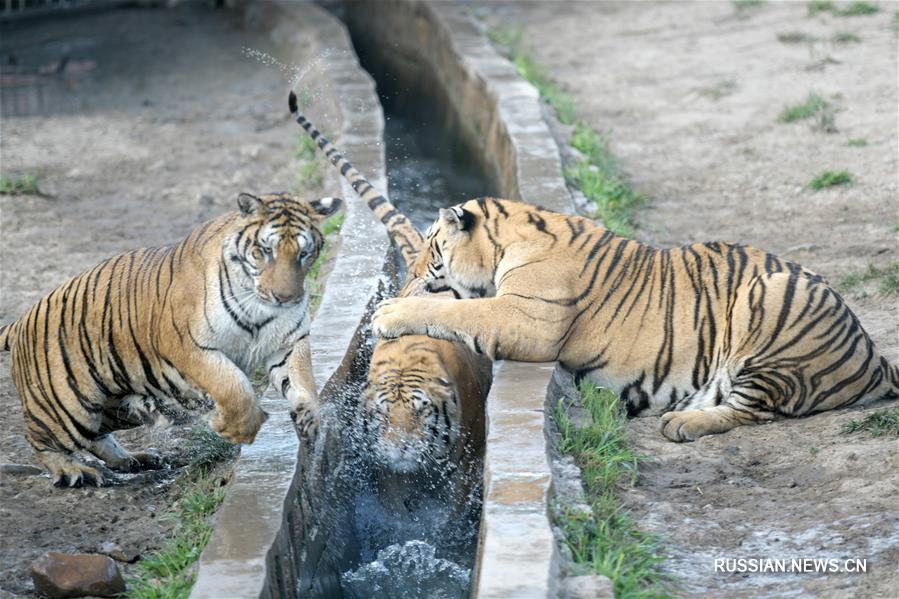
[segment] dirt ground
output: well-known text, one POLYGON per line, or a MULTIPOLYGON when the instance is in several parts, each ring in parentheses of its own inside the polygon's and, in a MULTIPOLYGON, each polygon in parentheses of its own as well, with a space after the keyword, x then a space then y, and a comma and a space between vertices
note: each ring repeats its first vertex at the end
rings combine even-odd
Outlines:
MULTIPOLYGON (((177 10, 126 9, 3 24, 0 51, 3 67, 2 175, 39 174, 41 190, 53 195, 0 196, 2 215, 0 322, 10 322, 58 284, 110 255, 130 248, 175 242, 204 221, 231 209, 240 191, 267 192, 294 188, 297 166, 293 152, 299 133, 286 114, 287 75, 243 55, 244 46, 272 52, 265 40, 243 29, 239 14, 209 8, 206 3, 187 3, 177 10)), ((93 552, 104 541, 119 543, 127 553, 145 554, 159 547, 172 523, 161 517, 177 498, 172 485, 177 469, 149 479, 139 476, 117 487, 55 490, 46 476, 0 473, 0 593, 32 594, 29 564, 45 550, 93 552)), ((0 463, 37 464, 24 437, 20 403, 10 378, 8 354, 2 353, 0 365, 0 463)), ((177 462, 182 454, 187 427, 164 430, 135 429, 118 435, 131 448, 153 446, 177 462)))
MULTIPOLYGON (((580 117, 597 130, 610 131, 611 149, 637 189, 651 199, 637 216, 638 237, 661 246, 720 239, 751 244, 795 260, 838 283, 845 275, 897 260, 897 84, 896 2, 879 2, 881 11, 871 16, 837 17, 828 12, 809 17, 806 2, 772 2, 740 6, 735 2, 516 2, 480 4, 475 11, 491 25, 520 25, 536 59, 573 95, 580 117), (802 103, 812 90, 837 106, 834 133, 817 130, 811 121, 777 122, 784 105, 802 103), (805 185, 824 169, 851 171, 857 178, 855 185, 813 192, 805 185), (789 45, 778 40, 778 33, 803 32, 818 39, 789 45), (833 41, 838 32, 852 33, 861 40, 850 44, 833 41), (868 141, 863 148, 848 145, 854 137, 868 141)), ((734 430, 682 446, 666 442, 658 434, 658 418, 637 419, 630 424, 636 447, 649 457, 637 487, 626 494, 626 502, 641 518, 643 526, 666 537, 670 558, 665 566, 679 578, 685 595, 756 596, 897 597, 899 587, 899 444, 895 438, 872 438, 866 433, 840 435, 841 425, 889 404, 734 430), (715 574, 714 558, 795 558, 867 558, 868 574, 715 574)), ((897 296, 882 294, 876 283, 844 294, 887 359, 899 363, 897 296)))

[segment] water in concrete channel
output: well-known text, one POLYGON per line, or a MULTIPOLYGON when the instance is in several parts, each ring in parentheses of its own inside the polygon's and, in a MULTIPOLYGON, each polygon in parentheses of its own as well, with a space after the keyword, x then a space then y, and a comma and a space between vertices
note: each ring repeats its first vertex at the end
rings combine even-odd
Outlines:
MULTIPOLYGON (((387 598, 404 597, 440 598, 468 597, 477 547, 481 498, 481 469, 479 461, 473 472, 449 469, 411 475, 397 474, 372 458, 372 449, 358 400, 369 356, 359 356, 349 381, 333 392, 337 400, 324 412, 319 445, 308 456, 305 468, 316 480, 313 486, 323 497, 301 496, 299 514, 304 519, 311 516, 315 524, 303 526, 303 538, 299 539, 299 596, 387 598), (328 467, 315 463, 323 459, 332 462, 328 467)), ((440 85, 421 76, 428 67, 407 60, 395 61, 396 55, 365 36, 350 18, 346 19, 362 64, 376 80, 385 115, 385 139, 390 198, 422 231, 435 219, 438 209, 493 192, 495 186, 473 157, 479 152, 464 146, 453 134, 456 119, 440 85)), ((467 447, 479 459, 484 447, 467 447)))

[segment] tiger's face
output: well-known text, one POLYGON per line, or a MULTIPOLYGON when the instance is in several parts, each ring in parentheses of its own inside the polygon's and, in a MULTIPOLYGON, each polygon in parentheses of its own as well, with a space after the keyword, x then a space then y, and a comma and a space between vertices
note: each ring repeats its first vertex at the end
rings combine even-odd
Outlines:
POLYGON ((484 223, 484 216, 475 212, 478 201, 473 200, 447 209, 441 209, 437 219, 426 232, 426 249, 420 253, 410 269, 408 281, 399 295, 414 295, 413 287, 422 287, 429 292, 452 291, 457 298, 476 298, 493 296, 496 292, 494 277, 499 257, 499 247, 491 237, 484 223))
POLYGON ((385 466, 398 473, 408 474, 425 470, 440 469, 448 465, 460 440, 461 409, 454 385, 432 351, 428 351, 425 343, 418 342, 411 345, 408 338, 381 342, 375 349, 363 397, 367 428, 374 442, 375 457, 385 466))
POLYGON ((339 198, 327 197, 309 201, 299 199, 287 193, 271 194, 258 197, 243 192, 238 199, 243 225, 233 242, 231 260, 239 264, 251 285, 254 295, 260 302, 277 307, 295 305, 303 300, 305 295, 305 277, 320 253, 325 241, 320 226, 323 220, 337 211, 343 203, 339 198))

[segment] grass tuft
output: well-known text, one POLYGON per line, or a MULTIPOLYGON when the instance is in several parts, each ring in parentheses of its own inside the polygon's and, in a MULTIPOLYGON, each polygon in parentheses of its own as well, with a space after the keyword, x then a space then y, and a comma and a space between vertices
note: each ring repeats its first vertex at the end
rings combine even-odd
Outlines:
POLYGON ((844 290, 849 291, 865 283, 872 281, 879 281, 879 289, 882 293, 889 294, 894 294, 899 293, 899 261, 894 261, 881 268, 873 265, 869 265, 866 270, 858 273, 854 273, 844 276, 840 281, 840 287, 844 290))
POLYGON ((828 124, 832 129, 833 123, 833 115, 835 111, 835 106, 814 92, 810 92, 803 103, 785 107, 778 117, 778 121, 784 123, 790 123, 801 120, 812 118, 817 118, 820 126, 826 129, 828 124))
POLYGON ((850 138, 847 143, 851 147, 864 147, 868 145, 868 141, 864 138, 850 138))
POLYGON ((325 236, 325 243, 316 261, 312 266, 307 274, 308 282, 308 289, 311 296, 310 312, 314 314, 317 310, 321 302, 324 289, 324 281, 320 280, 321 276, 321 269, 324 263, 328 261, 333 246, 334 238, 339 233, 345 218, 345 212, 341 212, 326 220, 322 228, 323 235, 325 236))
POLYGON ((634 228, 632 220, 634 209, 646 200, 631 188, 625 176, 612 157, 609 148, 607 135, 599 133, 577 118, 573 99, 549 78, 544 68, 533 59, 523 40, 521 27, 504 27, 490 30, 488 35, 494 43, 504 47, 508 56, 515 66, 519 74, 535 86, 542 97, 552 107, 561 123, 574 126, 570 144, 585 156, 573 167, 566 169, 565 175, 569 183, 579 188, 594 205, 592 217, 601 219, 605 227, 620 235, 632 236, 634 228))
POLYGON ((659 539, 653 535, 640 531, 633 518, 624 508, 618 496, 618 488, 622 485, 633 485, 641 458, 629 446, 626 429, 626 415, 620 399, 612 392, 583 383, 580 388, 584 409, 591 415, 591 422, 583 428, 575 427, 561 403, 555 417, 561 434, 559 450, 572 455, 581 469, 592 513, 588 514, 563 509, 557 517, 565 533, 565 541, 573 554, 574 560, 611 579, 617 598, 651 598, 668 596, 672 581, 660 571, 659 566, 664 560, 659 539))
POLYGON ((851 32, 845 31, 840 31, 833 35, 832 40, 836 43, 844 44, 855 43, 861 43, 861 38, 857 35, 851 32))
POLYGON ((294 153, 295 157, 300 161, 295 187, 297 192, 300 193, 310 188, 315 189, 321 188, 324 180, 324 166, 325 158, 318 153, 316 143, 304 133, 299 137, 294 153))
POLYGON ((818 41, 816 37, 810 34, 798 31, 790 31, 788 32, 784 32, 777 35, 777 39, 782 43, 788 44, 811 43, 818 41))
POLYGON ((523 39, 523 32, 520 27, 512 26, 490 29, 488 35, 493 42, 508 49, 509 57, 519 74, 537 88, 538 92, 554 110, 560 122, 567 125, 573 125, 576 121, 576 112, 573 99, 556 83, 549 76, 544 68, 537 62, 533 58, 523 39))
POLYGON ((807 3, 808 11, 809 16, 814 16, 820 13, 829 12, 833 15, 839 17, 863 16, 875 14, 880 11, 880 7, 876 4, 864 1, 858 0, 851 2, 844 8, 840 8, 833 2, 829 0, 813 0, 807 3))
POLYGON ((817 191, 830 187, 851 185, 855 180, 852 174, 845 170, 835 171, 825 170, 816 176, 809 182, 808 187, 817 191))
POLYGON ((865 430, 875 437, 888 436, 892 436, 899 437, 899 407, 896 407, 872 413, 861 420, 852 420, 841 427, 841 434, 850 434, 865 430))
POLYGON ((876 4, 863 1, 853 1, 846 8, 840 9, 833 13, 837 16, 845 17, 854 16, 862 16, 875 14, 880 11, 880 7, 876 4))
POLYGON ((225 491, 220 478, 211 474, 213 466, 235 456, 235 447, 204 426, 195 426, 187 443, 189 461, 176 483, 180 496, 173 510, 165 516, 176 523, 172 534, 162 549, 139 561, 136 567, 136 576, 129 579, 126 596, 131 599, 187 599, 196 576, 194 565, 211 537, 213 527, 210 520, 224 499, 225 491))
POLYGON ((701 95, 716 101, 735 92, 737 88, 737 82, 733 79, 724 79, 711 86, 701 88, 698 90, 701 95))
POLYGON ((43 195, 40 190, 37 175, 29 174, 16 178, 12 177, 8 177, 4 175, 0 176, 0 195, 43 195))

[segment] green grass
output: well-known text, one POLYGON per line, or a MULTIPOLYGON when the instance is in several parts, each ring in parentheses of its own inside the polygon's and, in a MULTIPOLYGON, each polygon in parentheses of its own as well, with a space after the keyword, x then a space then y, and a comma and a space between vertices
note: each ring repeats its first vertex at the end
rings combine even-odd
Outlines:
POLYGON ((711 86, 701 88, 698 90, 701 95, 716 101, 735 92, 737 88, 737 82, 733 79, 724 79, 711 86))
POLYGON ((590 424, 582 428, 575 427, 563 405, 557 410, 556 419, 561 435, 559 450, 573 456, 581 470, 587 493, 587 500, 592 509, 590 515, 565 509, 556 516, 565 533, 565 542, 571 551, 575 561, 612 580, 617 599, 669 597, 673 583, 659 568, 665 557, 658 538, 639 530, 634 519, 626 510, 619 499, 618 490, 622 485, 634 485, 641 458, 630 448, 626 431, 626 417, 622 403, 615 394, 584 383, 580 388, 584 408, 591 416, 590 424))
POLYGON ((833 15, 839 17, 863 16, 875 14, 880 11, 880 7, 876 4, 863 1, 853 1, 844 8, 840 8, 833 2, 829 0, 813 0, 807 3, 808 11, 809 16, 814 16, 820 13, 829 12, 833 15))
POLYGON ((325 282, 320 280, 322 265, 329 259, 332 249, 334 236, 338 234, 341 228, 345 218, 345 212, 341 212, 325 221, 322 230, 325 237, 325 243, 318 257, 307 274, 308 282, 308 288, 311 298, 310 311, 314 314, 317 310, 321 302, 324 289, 325 282))
POLYGON ((861 38, 857 35, 851 32, 844 31, 840 31, 833 35, 832 40, 836 43, 844 44, 855 43, 861 43, 861 38))
POLYGON ((778 118, 778 122, 789 123, 815 117, 829 110, 833 110, 832 104, 814 92, 810 92, 803 103, 784 107, 778 118))
POLYGON ((22 194, 29 195, 42 195, 39 187, 38 176, 31 174, 18 177, 9 177, 4 175, 0 176, 0 194, 5 195, 18 195, 22 194))
POLYGON ((831 187, 851 185, 855 180, 852 174, 844 170, 836 171, 824 170, 816 176, 808 183, 808 187, 816 191, 831 187))
POLYGON ((788 44, 811 43, 815 42, 818 38, 810 34, 797 31, 790 31, 778 34, 777 37, 778 41, 788 44))
POLYGON ((236 455, 232 445, 204 426, 197 426, 192 429, 190 438, 187 443, 188 464, 175 483, 180 496, 172 511, 165 516, 175 522, 174 530, 162 549, 140 560, 136 566, 136 576, 129 578, 126 596, 132 599, 187 599, 196 576, 194 565, 211 537, 213 527, 210 520, 224 499, 225 493, 220 478, 211 474, 212 467, 236 455))
POLYGON ((847 143, 851 147, 864 147, 868 145, 868 141, 864 138, 850 138, 847 143))
POLYGON ((529 48, 524 44, 521 27, 505 27, 488 31, 490 38, 496 43, 504 47, 508 56, 521 76, 535 86, 542 97, 553 108, 560 123, 574 127, 570 144, 585 156, 575 166, 565 169, 565 175, 569 182, 580 189, 593 204, 594 212, 591 216, 602 220, 604 226, 619 235, 632 236, 634 230, 632 218, 635 208, 646 200, 631 188, 627 179, 609 152, 608 134, 601 134, 577 118, 573 98, 550 79, 544 68, 532 58, 529 48))
POLYGON ((850 434, 862 431, 866 431, 876 437, 886 436, 899 437, 899 407, 896 407, 872 413, 860 420, 853 420, 843 425, 841 429, 841 434, 850 434))
POLYGON ((809 447, 809 452, 812 456, 817 455, 819 451, 818 448, 814 447, 809 447))
POLYGON ((310 137, 303 133, 299 138, 293 155, 301 162, 297 173, 296 184, 296 190, 299 194, 311 188, 316 189, 321 188, 324 180, 324 172, 325 158, 318 153, 316 144, 310 137))
POLYGON ((854 16, 862 16, 875 14, 880 11, 880 7, 876 4, 863 1, 853 1, 846 8, 840 9, 833 13, 837 16, 845 17, 854 16))
POLYGON ((573 125, 577 121, 575 106, 572 98, 556 83, 551 79, 545 69, 534 60, 523 39, 523 32, 520 27, 508 26, 489 30, 488 34, 491 40, 507 49, 510 58, 519 74, 537 88, 538 92, 555 111, 560 122, 567 125, 573 125))
POLYGON ((883 267, 878 267, 870 264, 865 271, 850 274, 843 277, 840 281, 840 287, 844 290, 849 291, 865 283, 878 280, 880 292, 890 295, 899 293, 899 261, 894 261, 883 267))
POLYGON ((734 8, 737 17, 741 19, 749 18, 751 14, 759 9, 764 4, 763 0, 731 0, 731 3, 734 8))

